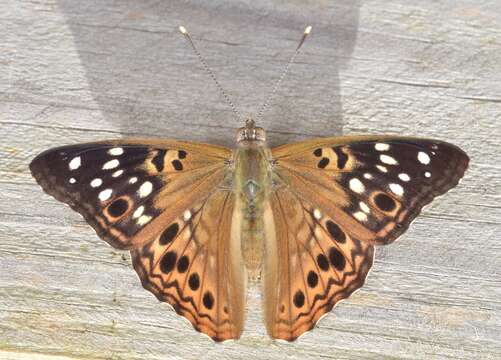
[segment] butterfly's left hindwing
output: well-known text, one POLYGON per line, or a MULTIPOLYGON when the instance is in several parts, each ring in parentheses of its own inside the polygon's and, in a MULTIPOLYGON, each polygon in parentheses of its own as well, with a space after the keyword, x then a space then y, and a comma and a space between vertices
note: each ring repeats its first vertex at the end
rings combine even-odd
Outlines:
POLYGON ((178 218, 165 226, 164 231, 155 240, 140 248, 131 251, 134 267, 140 276, 143 286, 154 294, 159 300, 169 302, 176 312, 189 320, 196 329, 208 335, 216 341, 238 338, 243 330, 245 307, 245 286, 246 282, 243 262, 239 246, 233 246, 236 240, 231 234, 234 205, 234 194, 227 190, 217 190, 206 199, 193 205, 178 218))
POLYGON ((80 212, 101 238, 117 248, 131 250, 134 266, 144 287, 163 301, 170 303, 178 313, 187 318, 196 329, 219 341, 240 337, 243 327, 245 274, 238 246, 230 246, 234 203, 233 194, 227 189, 230 173, 227 165, 233 153, 228 149, 211 145, 177 141, 119 140, 62 147, 49 150, 36 157, 29 166, 33 175, 46 192, 80 212))

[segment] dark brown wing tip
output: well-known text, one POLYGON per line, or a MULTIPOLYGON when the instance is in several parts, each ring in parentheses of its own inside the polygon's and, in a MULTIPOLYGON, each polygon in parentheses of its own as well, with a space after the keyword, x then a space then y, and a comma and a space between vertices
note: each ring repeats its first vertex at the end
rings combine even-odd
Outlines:
POLYGON ((106 233, 106 229, 104 229, 92 215, 88 213, 82 205, 74 199, 59 186, 50 181, 51 174, 50 176, 48 169, 50 169, 50 163, 47 161, 46 156, 59 148, 53 148, 45 151, 36 156, 29 164, 29 168, 32 175, 44 192, 59 201, 68 205, 73 210, 79 213, 94 230, 99 237, 115 248, 121 250, 130 250, 133 246, 119 241, 113 235, 106 233))
POLYGON ((371 243, 374 245, 386 245, 392 243, 407 231, 412 223, 421 213, 424 207, 432 202, 436 198, 442 196, 452 189, 456 187, 464 176, 469 165, 470 159, 466 152, 457 146, 448 142, 436 141, 438 143, 448 148, 452 153, 451 161, 454 161, 454 166, 451 167, 454 171, 453 175, 448 183, 438 188, 436 193, 430 193, 423 199, 422 206, 417 207, 409 216, 409 221, 396 224, 396 230, 389 236, 377 239, 371 243))

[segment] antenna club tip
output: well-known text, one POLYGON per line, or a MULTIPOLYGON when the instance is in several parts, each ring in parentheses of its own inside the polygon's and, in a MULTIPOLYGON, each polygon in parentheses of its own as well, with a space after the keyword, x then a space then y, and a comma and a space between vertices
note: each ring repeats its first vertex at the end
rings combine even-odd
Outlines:
POLYGON ((312 29, 312 26, 307 26, 304 32, 305 35, 311 34, 310 33, 312 29))
POLYGON ((187 31, 185 27, 181 25, 180 27, 179 25, 179 31, 183 34, 187 34, 187 31))

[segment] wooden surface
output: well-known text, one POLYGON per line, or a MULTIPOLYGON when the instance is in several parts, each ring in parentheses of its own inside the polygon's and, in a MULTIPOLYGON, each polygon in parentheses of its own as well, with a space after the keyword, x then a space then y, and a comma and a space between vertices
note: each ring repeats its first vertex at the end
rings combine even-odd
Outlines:
POLYGON ((382 0, 364 1, 292 0, 216 1, 3 0, 0 5, 0 359, 244 359, 255 358, 272 359, 449 358, 501 359, 501 171, 500 158, 501 118, 501 0, 426 1, 382 0), (293 50, 305 24, 313 24, 313 33, 261 124, 268 129, 272 145, 313 136, 355 133, 392 133, 433 137, 454 142, 470 154, 471 166, 460 186, 434 202, 396 244, 377 250, 375 264, 365 286, 322 320, 318 328, 291 345, 272 341, 266 336, 260 313, 260 296, 257 290, 250 291, 245 334, 240 341, 214 345, 142 288, 127 253, 116 251, 98 238, 79 216, 43 193, 28 173, 28 162, 40 151, 58 145, 125 136, 159 136, 232 145, 234 129, 240 125, 219 95, 176 28, 183 23, 190 31, 222 83, 244 114, 255 112, 293 50))

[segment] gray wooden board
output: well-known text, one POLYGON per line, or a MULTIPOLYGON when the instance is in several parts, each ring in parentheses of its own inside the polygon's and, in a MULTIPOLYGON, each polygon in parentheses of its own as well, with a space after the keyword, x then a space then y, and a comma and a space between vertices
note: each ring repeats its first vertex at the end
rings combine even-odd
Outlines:
POLYGON ((335 358, 501 358, 501 219, 500 113, 501 107, 501 0, 437 1, 374 0, 370 1, 291 0, 217 1, 2 0, 0 8, 0 359, 98 359, 335 358), (471 166, 461 185, 429 206, 398 243, 377 250, 375 264, 364 288, 325 317, 316 329, 293 344, 274 342, 266 336, 260 313, 260 294, 255 288, 249 292, 247 325, 240 341, 215 345, 142 288, 127 253, 118 251, 103 243, 76 213, 42 193, 29 174, 27 163, 40 151, 58 145, 125 136, 158 136, 233 145, 234 129, 239 125, 176 28, 184 23, 242 113, 256 112, 293 49, 305 25, 313 24, 313 33, 261 123, 268 129, 272 145, 314 136, 359 133, 391 133, 432 137, 455 142, 471 155, 471 166))

